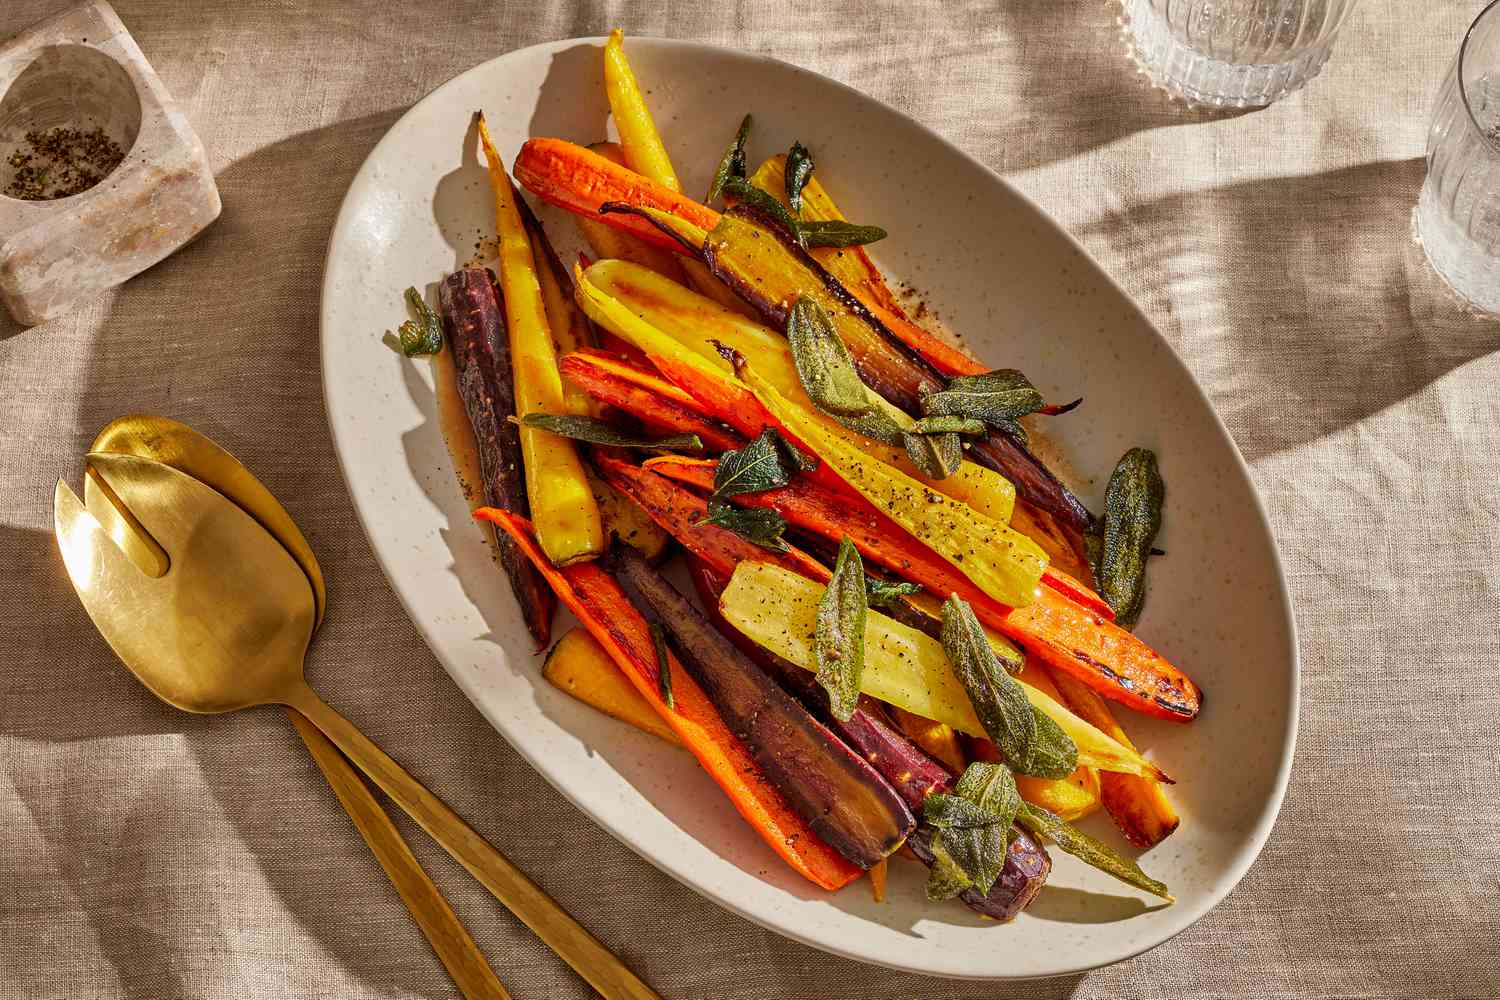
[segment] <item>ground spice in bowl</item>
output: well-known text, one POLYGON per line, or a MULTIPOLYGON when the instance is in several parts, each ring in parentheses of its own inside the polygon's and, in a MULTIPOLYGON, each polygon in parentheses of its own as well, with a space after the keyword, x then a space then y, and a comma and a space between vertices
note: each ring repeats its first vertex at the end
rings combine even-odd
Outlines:
POLYGON ((6 197, 34 201, 53 200, 81 193, 96 185, 118 166, 125 154, 118 143, 97 127, 89 130, 57 127, 44 130, 31 130, 24 134, 24 145, 10 154, 5 163, 16 171, 4 190, 6 197))

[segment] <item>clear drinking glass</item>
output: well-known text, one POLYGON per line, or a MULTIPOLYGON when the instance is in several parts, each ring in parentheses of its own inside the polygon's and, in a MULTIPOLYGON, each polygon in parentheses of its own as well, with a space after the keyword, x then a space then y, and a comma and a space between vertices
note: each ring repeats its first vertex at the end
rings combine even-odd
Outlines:
POLYGON ((1317 75, 1329 56, 1336 34, 1357 0, 1123 0, 1134 57, 1154 82, 1195 103, 1219 107, 1263 107, 1306 84, 1317 75))
POLYGON ((1430 262, 1452 287, 1478 308, 1500 315, 1500 0, 1496 0, 1482 11, 1470 28, 1439 93, 1429 132, 1426 180, 1418 202, 1417 229, 1430 262))

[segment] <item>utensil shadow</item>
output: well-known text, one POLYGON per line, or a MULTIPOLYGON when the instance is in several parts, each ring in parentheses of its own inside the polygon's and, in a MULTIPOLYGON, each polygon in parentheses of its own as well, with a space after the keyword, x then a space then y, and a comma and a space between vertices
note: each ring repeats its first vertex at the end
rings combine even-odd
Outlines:
POLYGON ((1500 348, 1500 321, 1468 312, 1431 268, 1410 232, 1410 217, 1423 177, 1422 159, 1372 162, 1313 175, 1268 178, 1168 196, 1076 226, 1075 231, 1187 359, 1202 384, 1218 388, 1214 401, 1250 463, 1337 432, 1414 395, 1451 370, 1500 348), (1236 260, 1228 269, 1213 266, 1217 260, 1236 260))

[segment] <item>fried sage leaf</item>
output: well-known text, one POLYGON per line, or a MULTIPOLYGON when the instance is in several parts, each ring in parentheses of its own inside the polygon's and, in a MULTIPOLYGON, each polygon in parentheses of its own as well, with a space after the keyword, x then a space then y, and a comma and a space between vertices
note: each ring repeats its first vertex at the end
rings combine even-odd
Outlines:
POLYGON ((1083 833, 1044 808, 1024 802, 1016 820, 1034 835, 1046 837, 1062 850, 1130 885, 1169 901, 1176 901, 1165 884, 1149 876, 1133 861, 1117 853, 1106 845, 1083 833))
POLYGON ((798 245, 804 245, 800 228, 792 215, 781 201, 740 177, 728 177, 722 187, 723 193, 763 213, 778 225, 787 231, 798 245))
POLYGON ((817 663, 817 680, 828 693, 830 713, 841 722, 851 719, 857 707, 864 664, 865 627, 868 607, 862 560, 853 543, 846 537, 842 540, 832 576, 817 608, 814 644, 817 663))
POLYGON ((623 433, 608 423, 591 417, 576 415, 557 415, 537 412, 527 414, 515 421, 523 426, 534 427, 568 438, 595 444, 624 448, 687 451, 702 451, 704 446, 696 434, 679 434, 654 438, 640 437, 623 433))
POLYGON ((741 449, 725 452, 720 458, 716 468, 712 498, 721 499, 741 494, 759 492, 787 485, 800 466, 789 458, 775 429, 767 427, 753 440, 741 449))
POLYGON ((810 296, 802 296, 793 304, 788 316, 786 332, 795 366, 802 386, 818 409, 835 417, 856 417, 871 413, 874 409, 869 390, 859 376, 852 356, 836 331, 826 310, 810 296))
POLYGON ((756 508, 738 508, 718 499, 709 499, 707 515, 699 524, 708 524, 724 528, 755 544, 772 551, 784 552, 789 550, 782 537, 787 527, 785 519, 775 510, 756 508))
POLYGON ((420 292, 414 287, 409 287, 404 294, 407 303, 415 318, 409 318, 401 323, 397 330, 397 339, 402 354, 409 358, 435 354, 441 351, 443 343, 441 322, 436 312, 428 305, 420 292))
POLYGON ((649 622, 649 629, 653 644, 658 672, 658 693, 669 709, 675 707, 672 689, 672 677, 668 658, 665 631, 658 622, 649 622))
POLYGON ((935 479, 945 478, 957 471, 963 460, 962 442, 958 434, 949 432, 933 434, 903 430, 901 434, 901 442, 909 458, 925 476, 935 479))
POLYGON ((940 876, 936 866, 928 884, 928 898, 947 898, 970 886, 981 894, 988 894, 1006 862, 1010 830, 1023 803, 1012 774, 1004 765, 976 761, 967 768, 951 794, 936 793, 923 802, 923 822, 933 830, 932 845, 941 847, 957 873, 945 867, 940 876))
POLYGON ((791 212, 794 217, 800 214, 802 205, 802 192, 814 169, 814 162, 808 149, 798 141, 794 141, 785 162, 785 188, 791 212))
POLYGON ((727 149, 717 168, 706 198, 706 202, 712 202, 723 193, 725 185, 731 178, 744 179, 747 175, 746 145, 752 124, 752 115, 745 114, 735 136, 727 149))
POLYGON ((1008 433, 1024 444, 1027 437, 1017 418, 1042 410, 1046 404, 1041 394, 1019 370, 1001 369, 977 375, 956 377, 950 380, 946 389, 924 396, 923 413, 929 416, 955 416, 975 419, 1008 433))
POLYGON ((951 433, 967 435, 977 435, 985 433, 987 425, 976 419, 954 416, 929 416, 916 420, 910 429, 910 433, 923 434, 940 434, 951 433))
POLYGON ((1116 613, 1116 623, 1128 629, 1138 621, 1144 603, 1146 564, 1161 524, 1164 488, 1154 452, 1143 448, 1132 448, 1121 459, 1112 474, 1106 492, 1102 539, 1089 546, 1091 553, 1098 552, 1094 567, 1100 594, 1116 613))
POLYGON ((1012 769, 1021 774, 1054 779, 1065 777, 1077 767, 1077 745, 1049 718, 1035 711, 1023 690, 998 661, 971 607, 958 596, 950 596, 942 608, 941 639, 946 655, 969 696, 979 720, 1012 769))
POLYGON ((843 220, 824 220, 814 221, 798 220, 797 225, 804 245, 809 248, 824 247, 838 248, 867 245, 886 239, 888 232, 879 226, 854 224, 843 220))
POLYGON ((867 576, 866 581, 866 592, 867 606, 871 608, 879 608, 891 606, 905 597, 921 592, 922 588, 918 585, 905 581, 889 581, 867 576))

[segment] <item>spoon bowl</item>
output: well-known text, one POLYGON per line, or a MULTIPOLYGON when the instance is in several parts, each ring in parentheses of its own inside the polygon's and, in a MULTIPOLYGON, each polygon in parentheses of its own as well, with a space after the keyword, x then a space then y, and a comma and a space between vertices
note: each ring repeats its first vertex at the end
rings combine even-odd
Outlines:
POLYGON ((288 552, 237 506, 197 480, 169 466, 133 455, 92 453, 87 457, 89 468, 107 490, 92 491, 87 506, 61 481, 55 495, 56 531, 70 576, 91 617, 121 660, 159 698, 185 711, 212 714, 285 700, 302 683, 302 664, 316 618, 316 605, 309 579, 288 552), (167 570, 159 576, 147 575, 114 540, 104 524, 121 516, 129 518, 170 557, 167 570))

